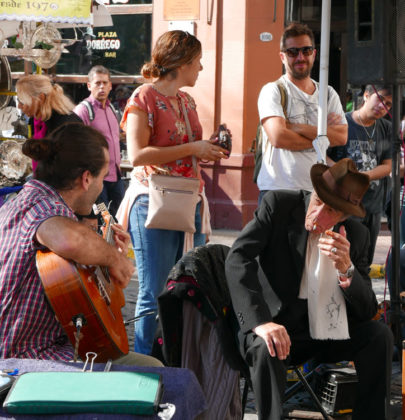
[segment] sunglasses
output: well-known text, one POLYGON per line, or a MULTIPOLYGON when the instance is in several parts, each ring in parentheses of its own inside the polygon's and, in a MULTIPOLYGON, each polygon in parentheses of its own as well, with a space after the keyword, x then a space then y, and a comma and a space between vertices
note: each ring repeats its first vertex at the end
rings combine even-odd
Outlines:
POLYGON ((283 52, 287 54, 288 57, 297 57, 301 51, 304 56, 310 56, 313 54, 314 48, 313 46, 303 46, 305 47, 298 48, 294 47, 285 49, 283 52))

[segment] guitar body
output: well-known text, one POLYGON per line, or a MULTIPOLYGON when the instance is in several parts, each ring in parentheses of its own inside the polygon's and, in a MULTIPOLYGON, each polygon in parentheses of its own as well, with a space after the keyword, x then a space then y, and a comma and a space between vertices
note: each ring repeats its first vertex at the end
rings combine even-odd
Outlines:
POLYGON ((85 361, 87 352, 97 352, 96 362, 105 362, 109 359, 115 359, 128 353, 128 340, 120 308, 126 304, 122 289, 117 286, 105 275, 100 267, 89 267, 80 265, 67 260, 49 251, 37 251, 36 258, 37 268, 48 300, 74 348, 76 328, 73 322, 73 318, 78 315, 84 315, 85 323, 81 329, 78 353, 81 359, 85 361))

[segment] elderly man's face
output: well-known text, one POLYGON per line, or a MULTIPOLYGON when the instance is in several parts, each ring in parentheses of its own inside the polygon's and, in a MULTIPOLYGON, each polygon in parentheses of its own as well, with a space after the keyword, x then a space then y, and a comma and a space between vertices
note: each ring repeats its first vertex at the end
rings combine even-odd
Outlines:
POLYGON ((320 200, 320 199, 315 192, 313 192, 310 201, 306 215, 305 223, 305 227, 308 231, 320 234, 331 228, 339 222, 343 221, 346 218, 343 212, 334 209, 320 200))

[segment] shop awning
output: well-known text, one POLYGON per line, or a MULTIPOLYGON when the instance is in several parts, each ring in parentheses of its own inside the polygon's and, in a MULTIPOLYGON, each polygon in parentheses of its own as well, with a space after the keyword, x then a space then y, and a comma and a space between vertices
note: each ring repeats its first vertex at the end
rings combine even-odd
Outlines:
POLYGON ((81 24, 89 25, 93 23, 92 21, 91 8, 92 0, 61 0, 39 1, 33 1, 9 0, 2 2, 2 6, 0 10, 0 20, 17 21, 43 22, 81 24))

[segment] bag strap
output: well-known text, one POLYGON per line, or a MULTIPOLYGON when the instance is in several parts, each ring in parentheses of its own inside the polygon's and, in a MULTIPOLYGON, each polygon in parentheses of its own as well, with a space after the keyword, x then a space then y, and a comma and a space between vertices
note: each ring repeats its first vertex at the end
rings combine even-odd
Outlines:
MULTIPOLYGON (((278 81, 277 84, 280 94, 280 101, 286 121, 288 121, 287 112, 287 93, 286 89, 284 85, 281 81, 278 81)), ((266 142, 264 154, 266 153, 269 142, 268 138, 266 142)), ((263 129, 261 126, 260 129, 263 129)))
POLYGON ((284 85, 280 80, 278 83, 277 81, 277 86, 279 90, 281 99, 280 102, 283 109, 283 112, 286 120, 288 121, 287 112, 287 98, 288 98, 286 89, 284 85))
MULTIPOLYGON (((182 107, 182 111, 184 116, 184 118, 186 125, 187 133, 189 140, 189 142, 194 142, 194 138, 192 134, 191 127, 189 121, 188 116, 184 102, 183 98, 179 95, 180 97, 182 107)), ((193 167, 196 177, 198 176, 197 167, 197 161, 195 155, 192 155, 192 161, 193 167)))
POLYGON ((87 100, 85 98, 80 104, 85 106, 88 112, 89 117, 89 121, 91 122, 93 121, 95 117, 93 107, 91 103, 87 100))
POLYGON ((118 124, 120 124, 121 118, 120 113, 113 105, 111 101, 110 100, 108 107, 109 105, 109 107, 114 114, 118 122, 118 124))

